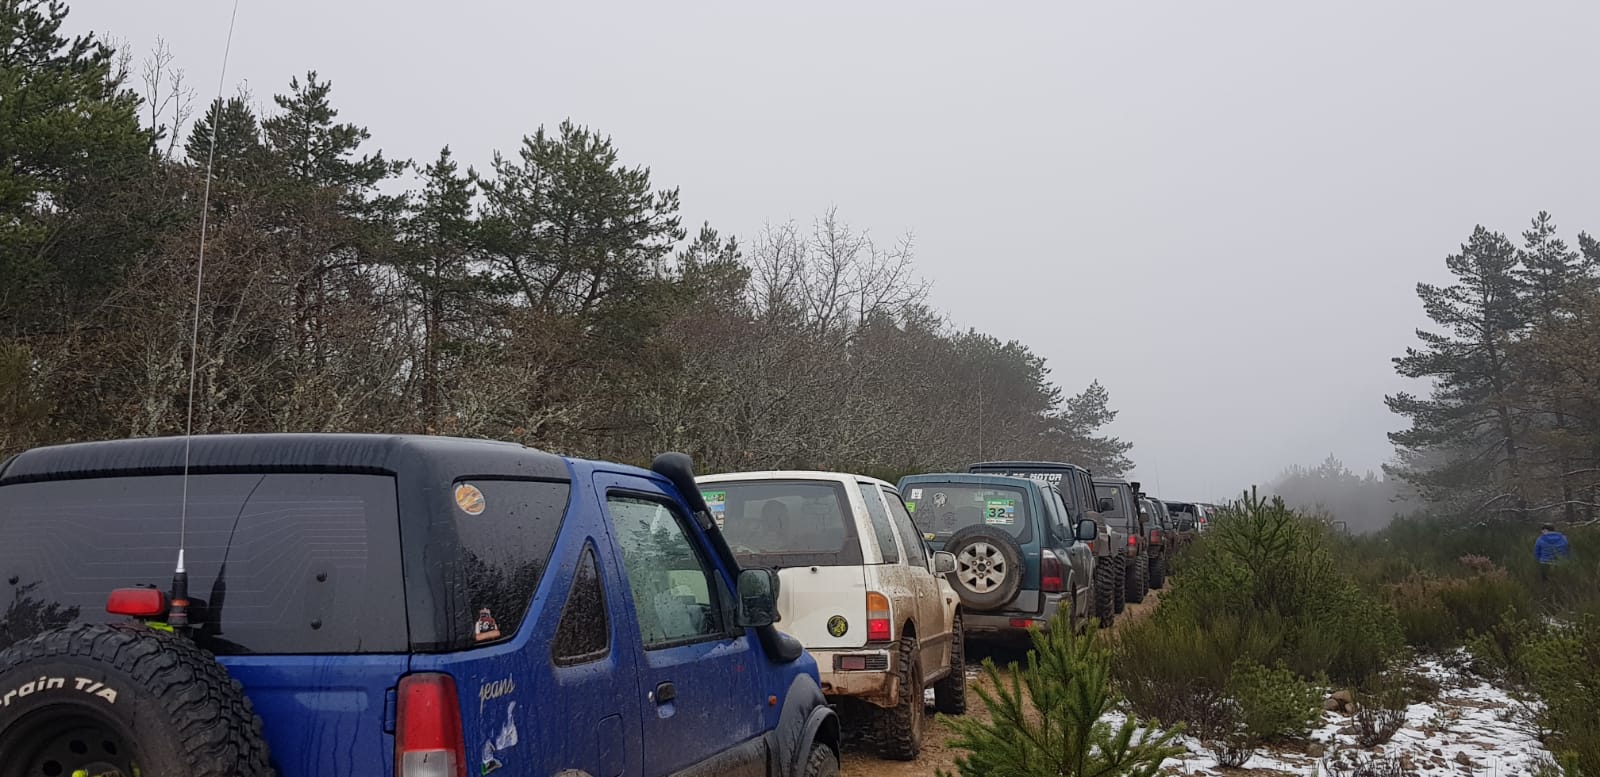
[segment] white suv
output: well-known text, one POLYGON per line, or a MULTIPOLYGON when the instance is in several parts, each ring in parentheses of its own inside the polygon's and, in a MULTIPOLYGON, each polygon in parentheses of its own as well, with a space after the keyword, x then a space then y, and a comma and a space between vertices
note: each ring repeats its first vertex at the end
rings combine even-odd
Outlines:
POLYGON ((956 568, 953 555, 930 551, 893 484, 852 474, 803 471, 777 471, 704 476, 697 481, 716 522, 742 566, 777 569, 779 580, 778 603, 781 628, 801 641, 817 660, 823 691, 832 703, 857 707, 871 716, 879 746, 887 757, 913 760, 920 750, 924 718, 924 688, 933 687, 937 710, 953 715, 965 712, 965 670, 962 627, 957 595, 943 576, 956 568))

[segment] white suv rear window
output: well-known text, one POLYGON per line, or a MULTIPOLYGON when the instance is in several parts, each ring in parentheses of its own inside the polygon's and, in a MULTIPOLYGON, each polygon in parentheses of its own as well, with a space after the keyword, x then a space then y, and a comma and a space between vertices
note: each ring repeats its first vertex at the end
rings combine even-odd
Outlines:
POLYGON ((722 534, 742 565, 775 568, 798 566, 842 566, 863 564, 863 556, 853 512, 842 484, 824 481, 741 481, 703 484, 701 490, 722 526, 722 534))

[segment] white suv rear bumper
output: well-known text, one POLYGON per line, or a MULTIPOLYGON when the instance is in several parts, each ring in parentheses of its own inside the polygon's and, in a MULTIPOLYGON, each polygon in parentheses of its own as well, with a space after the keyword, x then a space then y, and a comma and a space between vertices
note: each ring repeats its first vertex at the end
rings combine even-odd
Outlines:
POLYGON ((810 650, 817 662, 822 692, 829 697, 848 697, 861 699, 880 707, 889 708, 897 706, 899 694, 898 678, 899 674, 898 652, 891 647, 877 648, 810 650))

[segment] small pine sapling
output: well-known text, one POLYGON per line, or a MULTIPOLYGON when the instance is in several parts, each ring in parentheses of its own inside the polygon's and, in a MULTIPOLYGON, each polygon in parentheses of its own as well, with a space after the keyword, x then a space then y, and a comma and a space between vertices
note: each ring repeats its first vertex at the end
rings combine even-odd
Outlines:
POLYGON ((981 685, 974 687, 992 719, 954 718, 946 719, 957 735, 951 744, 968 752, 957 760, 958 773, 963 777, 1155 777, 1164 760, 1186 752, 1174 743, 1182 727, 1162 730, 1152 723, 1142 726, 1131 716, 1115 727, 1103 718, 1121 701, 1110 687, 1111 650, 1099 643, 1094 623, 1081 635, 1075 635, 1067 618, 1058 616, 1048 631, 1034 629, 1026 669, 1011 663, 1009 678, 989 659, 983 663, 991 690, 981 685))

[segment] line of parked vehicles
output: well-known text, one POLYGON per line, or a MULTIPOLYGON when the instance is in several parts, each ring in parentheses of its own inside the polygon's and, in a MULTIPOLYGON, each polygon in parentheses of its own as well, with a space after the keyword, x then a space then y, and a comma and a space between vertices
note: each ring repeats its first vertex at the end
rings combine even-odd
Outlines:
POLYGON ((926 695, 940 713, 963 714, 967 704, 966 648, 970 639, 1017 640, 1066 612, 1069 624, 1112 623, 1125 606, 1164 586, 1176 554, 1210 522, 1210 505, 1159 501, 1133 483, 1062 463, 1000 461, 888 482, 846 473, 781 471, 696 476, 687 456, 663 453, 648 470, 556 456, 508 443, 435 437, 312 434, 228 435, 86 443, 29 450, 0 466, 0 639, 0 776, 161 774, 168 777, 560 775, 566 777, 637 775, 836 776, 844 725, 857 726, 888 758, 914 759, 922 746, 926 695))
POLYGON ((1070 463, 995 461, 972 464, 967 472, 916 474, 894 484, 846 472, 774 471, 710 475, 697 480, 711 513, 742 567, 777 570, 780 622, 818 661, 821 689, 831 703, 850 712, 846 719, 864 721, 884 757, 915 759, 922 745, 925 689, 932 688, 935 710, 951 715, 965 712, 966 640, 1024 640, 1030 628, 1049 628, 1060 612, 1078 629, 1091 618, 1111 626, 1126 605, 1165 585, 1174 555, 1209 522, 1209 505, 1163 502, 1143 492, 1138 482, 1098 476, 1070 463))

